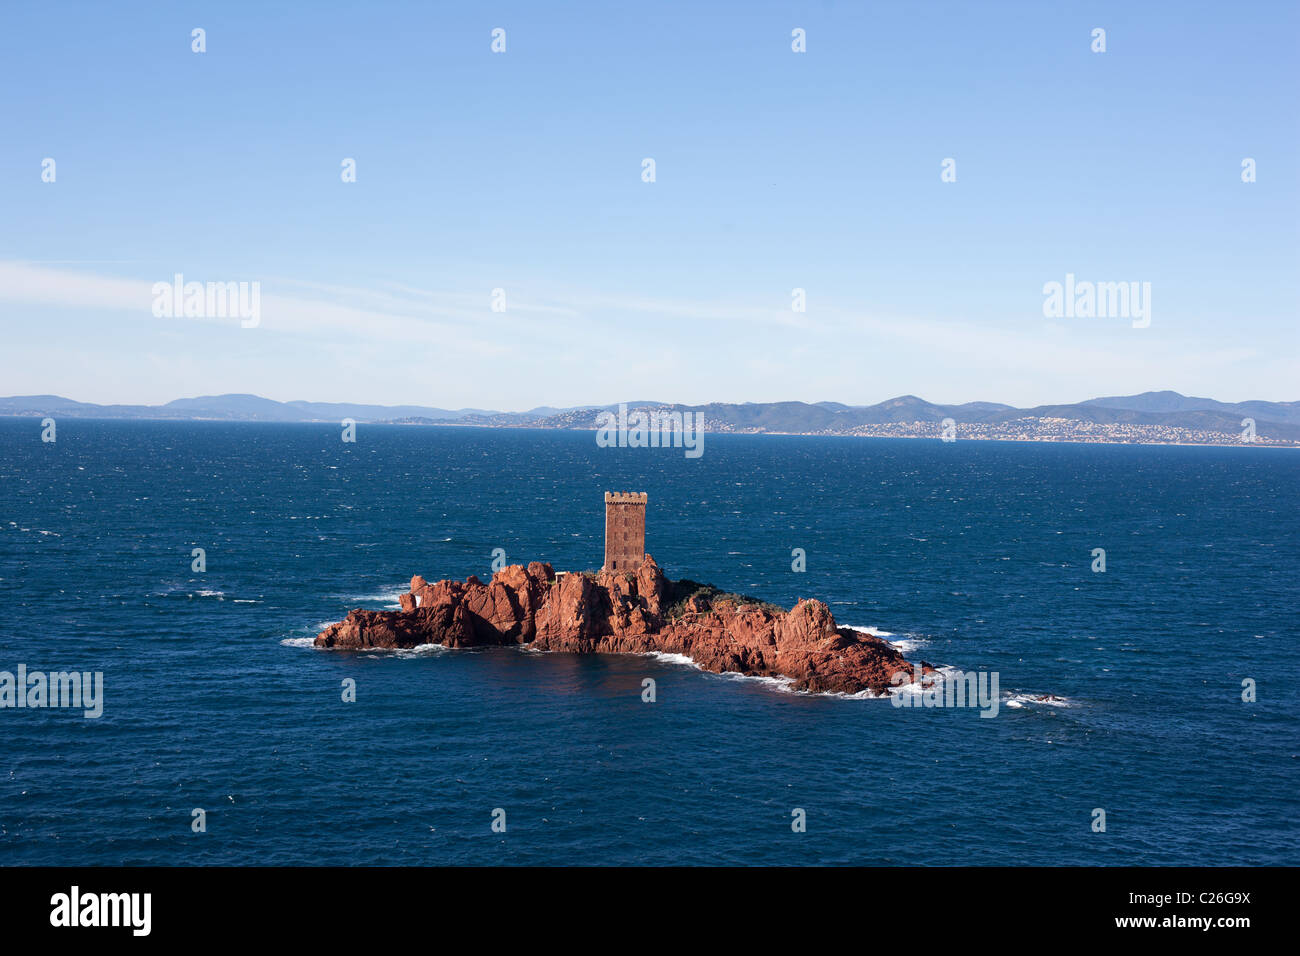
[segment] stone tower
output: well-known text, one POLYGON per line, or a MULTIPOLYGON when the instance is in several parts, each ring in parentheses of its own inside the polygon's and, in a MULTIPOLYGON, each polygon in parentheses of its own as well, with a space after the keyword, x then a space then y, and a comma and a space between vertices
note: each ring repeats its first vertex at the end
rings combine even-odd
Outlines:
POLYGON ((641 566, 644 556, 645 517, 648 493, 605 492, 606 513, 604 570, 613 571, 635 570, 641 566))

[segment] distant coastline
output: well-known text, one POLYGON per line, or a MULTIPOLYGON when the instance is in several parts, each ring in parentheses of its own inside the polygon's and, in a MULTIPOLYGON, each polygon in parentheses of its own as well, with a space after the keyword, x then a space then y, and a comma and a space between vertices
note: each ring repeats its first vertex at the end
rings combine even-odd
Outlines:
MULTIPOLYGON (((1009 437, 974 434, 961 435, 955 440, 1015 444, 1091 445, 1138 445, 1142 446, 1266 448, 1288 450, 1300 449, 1300 441, 1292 441, 1261 438, 1248 442, 1225 435, 1216 440, 1188 441, 1044 436, 1026 437, 1009 437)), ((76 420, 92 422, 140 422, 184 424, 319 425, 338 425, 334 419, 263 420, 258 419, 147 417, 76 416, 76 420)), ((534 424, 494 424, 460 421, 421 421, 379 420, 364 424, 397 427, 463 428, 490 430, 587 432, 595 435, 598 430, 594 427, 574 426, 546 426, 534 424)), ((921 440, 942 441, 939 437, 919 430, 915 433, 873 434, 726 429, 712 432, 705 427, 704 434, 766 437, 921 440)), ((0 420, 32 420, 34 415, 18 415, 0 412, 0 420)))
MULTIPOLYGON (((983 435, 962 435, 959 431, 957 440, 1015 443, 1137 445, 1152 445, 1198 447, 1256 447, 1286 449, 1300 449, 1300 441, 1267 440, 1258 438, 1252 442, 1245 442, 1239 437, 1219 436, 1219 440, 1187 441, 1159 440, 1125 440, 1116 438, 1044 437, 1010 437, 983 435)), ((794 432, 763 430, 744 431, 732 429, 712 431, 706 427, 704 433, 780 437, 887 438, 909 440, 942 440, 936 435, 919 430, 915 433, 879 434, 815 432, 794 432)), ((385 421, 370 423, 409 427, 447 427, 552 431, 585 431, 595 433, 597 429, 577 426, 565 427, 556 426, 488 424, 450 421, 435 422, 385 421)))
MULTIPOLYGON (((622 403, 628 408, 641 412, 690 413, 705 434, 750 434, 1068 443, 1300 447, 1300 402, 1249 401, 1230 403, 1166 391, 1093 399, 1078 403, 1021 408, 989 401, 944 405, 907 395, 864 407, 832 402, 715 403, 694 405, 647 401, 622 403)), ((180 399, 161 405, 98 405, 51 395, 0 397, 0 418, 30 418, 177 421, 315 422, 484 427, 595 431, 599 413, 616 409, 620 405, 588 405, 565 408, 544 406, 523 412, 504 412, 473 408, 453 410, 420 406, 389 406, 346 403, 281 402, 252 395, 225 395, 180 399)))

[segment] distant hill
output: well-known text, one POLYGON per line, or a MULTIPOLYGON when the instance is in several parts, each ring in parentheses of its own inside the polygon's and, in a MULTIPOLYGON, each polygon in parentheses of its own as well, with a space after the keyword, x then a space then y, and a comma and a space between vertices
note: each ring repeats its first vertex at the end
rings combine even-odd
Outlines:
MULTIPOLYGON (((940 423, 947 417, 964 424, 994 425, 1026 419, 1055 419, 1115 425, 1162 426, 1237 434, 1243 418, 1253 418, 1260 432, 1286 441, 1300 441, 1300 402, 1251 401, 1231 403, 1182 395, 1172 391, 1154 391, 1132 396, 1101 397, 1078 403, 1021 408, 988 401, 942 406, 908 394, 864 407, 835 402, 708 403, 700 406, 644 401, 626 402, 630 409, 651 407, 700 413, 706 421, 730 430, 760 432, 846 434, 865 426, 911 423, 940 423)), ((616 409, 617 405, 590 405, 559 408, 543 405, 525 412, 506 412, 469 408, 454 410, 431 407, 294 401, 279 402, 247 393, 178 399, 159 406, 91 404, 51 395, 0 398, 0 416, 57 416, 86 418, 295 422, 355 420, 359 422, 396 422, 593 429, 595 412, 616 409)))
POLYGON ((365 405, 344 403, 280 402, 248 394, 227 394, 174 400, 160 406, 134 405, 103 405, 77 402, 57 396, 20 396, 0 399, 0 416, 60 414, 68 417, 298 422, 303 421, 334 421, 349 417, 359 421, 376 421, 417 416, 432 420, 456 420, 472 414, 493 415, 493 411, 476 409, 449 410, 430 407, 365 405))
MULTIPOLYGON (((59 414, 69 417, 106 418, 300 422, 333 421, 349 418, 362 422, 381 422, 411 419, 440 422, 507 417, 532 420, 562 414, 617 407, 594 405, 560 408, 541 406, 525 412, 511 413, 472 408, 454 410, 422 406, 387 406, 364 404, 295 401, 281 402, 249 394, 227 394, 173 400, 163 405, 105 405, 79 402, 59 396, 43 395, 0 398, 0 416, 33 416, 59 414)), ((640 401, 627 403, 630 408, 663 406, 661 402, 640 401)))
POLYGON ((1257 421, 1265 420, 1300 424, 1300 402, 1286 402, 1282 403, 1251 401, 1236 403, 1225 403, 1206 398, 1188 397, 1172 391, 1152 391, 1133 396, 1097 398, 1081 403, 1083 405, 1144 412, 1163 413, 1202 411, 1215 411, 1233 415, 1254 417, 1257 421))

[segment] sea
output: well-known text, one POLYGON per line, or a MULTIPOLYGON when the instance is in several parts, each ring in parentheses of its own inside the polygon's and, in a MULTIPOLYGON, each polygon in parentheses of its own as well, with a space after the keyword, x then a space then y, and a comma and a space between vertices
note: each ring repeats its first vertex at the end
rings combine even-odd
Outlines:
POLYGON ((70 708, 0 707, 0 865, 1300 865, 1300 657, 1295 619, 1300 582, 1300 459, 1295 450, 707 434, 698 459, 671 448, 598 448, 594 432, 363 424, 348 443, 339 425, 59 419, 52 443, 36 419, 0 419, 0 671, 102 673, 102 716, 70 708), (568 571, 602 564, 604 491, 647 491, 647 548, 666 572, 787 606, 804 597, 825 600, 841 624, 874 630, 914 661, 998 676, 999 709, 896 707, 896 699, 797 694, 780 682, 704 672, 682 659, 531 652, 525 648, 345 652, 314 649, 310 638, 353 608, 395 609, 411 578, 489 578, 494 563, 544 561, 568 571))

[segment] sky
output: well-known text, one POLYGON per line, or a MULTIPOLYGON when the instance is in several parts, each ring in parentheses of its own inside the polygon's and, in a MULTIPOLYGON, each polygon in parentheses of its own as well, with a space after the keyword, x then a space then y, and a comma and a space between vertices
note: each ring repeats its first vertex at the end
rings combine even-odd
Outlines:
POLYGON ((272 398, 519 410, 628 400, 876 402, 905 393, 944 403, 985 400, 1025 406, 1168 388, 1227 401, 1300 399, 1300 122, 1300 4, 1289 2, 851 2, 169 3, 4 4, 0 23, 0 395, 52 394, 101 403, 160 403, 181 397, 244 391, 272 398), (1045 317, 1045 285, 1080 281, 1149 283, 1150 325, 1119 317, 1045 317), (156 316, 154 286, 181 274, 187 282, 258 282, 258 324, 226 316, 156 316), (1255 182, 1241 181, 1245 158, 1255 160, 1255 182), (806 53, 792 50, 794 29, 805 31, 806 53), (204 29, 205 52, 193 52, 193 29, 204 29), (493 52, 493 30, 505 30, 505 52, 493 52))

